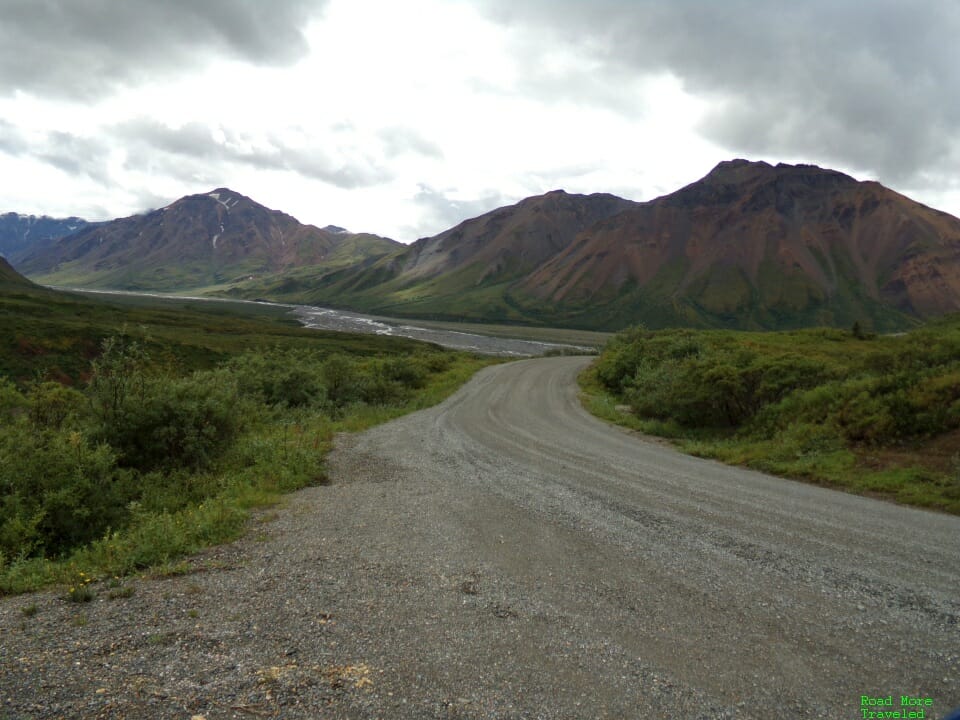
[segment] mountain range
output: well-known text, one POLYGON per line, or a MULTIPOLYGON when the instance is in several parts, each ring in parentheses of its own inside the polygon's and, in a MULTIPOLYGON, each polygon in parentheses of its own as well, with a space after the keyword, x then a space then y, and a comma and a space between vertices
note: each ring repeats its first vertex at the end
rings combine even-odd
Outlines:
POLYGON ((0 215, 0 255, 14 262, 25 252, 48 245, 65 236, 87 227, 90 223, 78 217, 56 218, 8 212, 0 215))
POLYGON ((287 214, 267 208, 232 190, 222 188, 206 193, 187 196, 163 208, 80 230, 47 247, 38 247, 20 256, 16 269, 44 283, 131 290, 160 290, 210 289, 271 273, 280 273, 301 266, 339 267, 393 252, 404 246, 394 241, 369 234, 354 234, 336 226, 324 229, 302 224, 287 214))
POLYGON ((161 210, 84 229, 19 261, 18 270, 41 282, 152 290, 214 289, 219 294, 331 305, 398 316, 615 329, 640 321, 653 328, 676 325, 759 329, 860 323, 878 330, 896 330, 926 318, 960 310, 960 221, 872 182, 862 182, 842 173, 813 166, 731 160, 721 163, 703 178, 671 194, 643 203, 606 194, 576 195, 557 190, 464 221, 450 229, 407 245, 371 235, 349 233, 334 225, 319 230, 226 189, 184 198, 161 210))

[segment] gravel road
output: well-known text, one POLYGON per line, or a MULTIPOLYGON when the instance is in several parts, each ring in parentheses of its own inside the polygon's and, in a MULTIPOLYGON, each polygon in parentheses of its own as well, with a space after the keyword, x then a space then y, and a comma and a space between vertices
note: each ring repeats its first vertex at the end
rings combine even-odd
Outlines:
POLYGON ((110 600, 102 583, 95 601, 80 606, 49 592, 0 602, 2 718, 457 718, 861 718, 860 696, 892 697, 896 711, 901 694, 932 699, 925 717, 938 718, 960 703, 960 519, 807 486, 682 455, 590 417, 577 402, 575 377, 586 358, 549 358, 489 367, 444 404, 339 441, 329 460, 333 485, 299 491, 282 509, 261 516, 243 541, 211 550, 190 561, 196 572, 163 579, 136 579, 130 598, 110 600))

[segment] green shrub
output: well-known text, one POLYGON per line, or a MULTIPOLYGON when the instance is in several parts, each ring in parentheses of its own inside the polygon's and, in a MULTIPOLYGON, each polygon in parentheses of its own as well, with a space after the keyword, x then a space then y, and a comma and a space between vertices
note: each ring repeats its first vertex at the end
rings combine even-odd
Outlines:
POLYGON ((92 374, 88 389, 92 409, 96 418, 106 426, 117 426, 122 423, 122 415, 129 406, 145 399, 146 386, 149 358, 143 345, 124 336, 114 336, 104 339, 101 348, 101 356, 92 363, 92 374))
MULTIPOLYGON (((960 315, 902 336, 873 336, 862 332, 862 339, 836 329, 802 330, 780 333, 668 330, 649 333, 638 327, 613 338, 590 373, 616 400, 625 399, 635 411, 629 422, 644 431, 676 437, 696 452, 761 469, 860 489, 879 490, 904 502, 959 511, 957 486, 922 449, 930 439, 960 427, 960 315), (915 453, 917 468, 875 468, 876 459, 864 462, 874 448, 897 447, 898 454, 915 453)), ((881 465, 893 462, 883 457, 881 465)))
POLYGON ((27 398, 19 391, 14 383, 10 379, 0 376, 0 424, 14 421, 18 417, 24 415, 28 410, 29 404, 27 398))
POLYGON ((358 399, 360 380, 358 371, 354 363, 344 355, 338 354, 332 354, 324 362, 321 369, 322 378, 328 397, 335 407, 340 408, 358 399))
POLYGON ((222 370, 196 373, 186 378, 151 378, 146 380, 138 397, 128 397, 105 415, 98 429, 98 438, 111 444, 117 450, 121 465, 144 471, 179 468, 189 468, 196 471, 206 468, 236 437, 242 425, 242 411, 235 381, 229 372, 222 370))
POLYGON ((0 377, 0 593, 25 591, 55 582, 72 583, 76 569, 114 575, 161 563, 209 544, 238 536, 249 508, 276 502, 281 493, 325 481, 323 458, 335 431, 359 429, 442 399, 483 363, 444 352, 419 350, 391 356, 329 354, 330 343, 305 344, 295 349, 256 350, 235 356, 219 368, 178 377, 174 358, 162 346, 150 345, 157 357, 169 357, 163 364, 150 361, 143 344, 124 335, 105 340, 84 393, 51 383, 35 383, 25 392, 0 377))
POLYGON ((0 549, 7 558, 39 554, 57 554, 98 537, 109 528, 121 526, 126 518, 126 505, 131 493, 129 474, 116 469, 116 456, 107 445, 94 445, 78 431, 38 430, 22 420, 0 429, 0 549))
POLYGON ((287 353, 274 351, 270 353, 254 352, 246 353, 230 361, 227 366, 235 378, 240 394, 272 406, 301 407, 313 405, 322 406, 326 400, 326 389, 321 378, 322 364, 317 358, 301 353, 287 353))
POLYGON ((655 336, 642 326, 636 326, 616 334, 606 345, 595 366, 595 375, 602 385, 613 392, 620 393, 624 391, 630 378, 634 377, 645 357, 650 345, 648 341, 655 336))
POLYGON ((445 351, 438 351, 415 356, 418 360, 429 373, 437 373, 446 371, 453 362, 453 355, 445 351))
POLYGON ((380 372, 385 379, 411 389, 421 389, 426 385, 427 371, 416 358, 406 357, 398 357, 385 360, 380 366, 380 372))
POLYGON ((638 416, 663 419, 673 416, 675 412, 674 402, 679 387, 682 369, 679 363, 674 360, 655 361, 649 360, 640 362, 632 378, 622 384, 625 385, 624 398, 638 416))
POLYGON ((83 413, 87 405, 87 398, 78 391, 54 382, 44 382, 34 386, 30 391, 28 398, 29 414, 31 420, 35 427, 58 430, 62 427, 69 417, 75 418, 83 413))
POLYGON ((390 379, 377 368, 359 376, 357 384, 357 395, 359 400, 367 405, 383 406, 400 403, 409 397, 409 392, 401 383, 390 379))
POLYGON ((638 414, 659 419, 673 419, 686 427, 739 427, 748 422, 768 406, 779 402, 789 395, 822 382, 831 375, 823 367, 803 357, 792 355, 769 357, 754 351, 709 341, 694 342, 689 338, 680 335, 661 344, 645 343, 646 349, 641 355, 633 377, 619 383, 624 387, 624 396, 638 414))

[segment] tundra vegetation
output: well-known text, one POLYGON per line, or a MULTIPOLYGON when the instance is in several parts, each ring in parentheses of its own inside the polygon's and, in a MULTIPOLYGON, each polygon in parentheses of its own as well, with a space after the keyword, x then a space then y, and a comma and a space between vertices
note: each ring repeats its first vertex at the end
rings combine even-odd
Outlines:
POLYGON ((77 578, 117 577, 146 568, 176 568, 176 557, 240 536, 250 509, 276 503, 285 492, 325 482, 323 459, 336 432, 360 429, 442 400, 488 360, 408 340, 308 331, 276 318, 249 316, 250 308, 209 307, 129 300, 122 305, 28 295, 0 296, 0 315, 6 316, 2 332, 11 336, 0 351, 0 594, 21 592, 56 583, 78 588, 77 578))
POLYGON ((606 346, 597 362, 580 377, 588 406, 596 415, 650 434, 671 438, 680 450, 776 474, 911 504, 960 514, 960 316, 934 322, 906 334, 881 337, 864 331, 858 323, 852 330, 814 329, 767 333, 677 330, 651 331, 638 326, 619 333, 606 346))

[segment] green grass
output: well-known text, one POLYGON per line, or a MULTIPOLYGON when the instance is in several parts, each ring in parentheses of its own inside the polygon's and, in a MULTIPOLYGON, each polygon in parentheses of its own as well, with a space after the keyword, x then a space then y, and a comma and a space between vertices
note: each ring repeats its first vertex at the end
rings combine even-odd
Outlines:
MULTIPOLYGON (((0 593, 21 593, 54 584, 67 585, 82 573, 91 578, 121 577, 154 567, 153 573, 169 574, 193 571, 193 566, 178 560, 208 546, 231 541, 243 536, 251 510, 276 505, 284 495, 300 488, 327 482, 322 460, 336 432, 355 432, 442 401, 491 360, 459 354, 447 369, 433 376, 425 387, 405 403, 391 406, 354 405, 335 421, 322 412, 299 412, 258 423, 237 444, 218 467, 212 485, 221 488, 213 497, 175 511, 142 513, 129 527, 106 536, 61 558, 27 558, 0 563, 0 593)), ((206 480, 200 474, 190 481, 200 484, 206 480)))
POLYGON ((639 328, 614 337, 595 364, 580 376, 583 403, 590 412, 606 420, 651 435, 669 438, 680 451, 859 494, 960 514, 960 319, 954 316, 903 335, 856 338, 850 330, 818 329, 768 333, 725 331, 647 331, 639 328))
MULTIPOLYGON (((0 594, 24 592, 59 584, 68 595, 87 595, 99 579, 118 578, 143 571, 165 574, 192 571, 193 565, 183 559, 207 546, 237 539, 245 532, 251 510, 276 505, 289 491, 326 482, 323 460, 336 432, 357 431, 441 401, 492 360, 405 339, 307 330, 269 306, 201 303, 145 298, 112 298, 94 301, 61 295, 0 293, 0 310, 16 321, 2 328, 14 342, 0 344, 0 373, 18 380, 24 394, 20 400, 14 385, 0 386, 0 413, 17 420, 3 431, 40 434, 52 440, 35 443, 48 462, 56 462, 56 448, 75 445, 78 465, 104 467, 110 456, 99 456, 90 439, 99 432, 90 406, 77 391, 62 397, 50 390, 57 385, 35 385, 34 378, 53 378, 75 385, 92 399, 96 386, 86 384, 105 337, 122 337, 145 348, 149 356, 143 371, 149 374, 148 387, 167 382, 170 388, 202 387, 205 382, 237 381, 243 407, 239 433, 200 466, 151 469, 121 468, 118 481, 138 498, 119 513, 123 521, 81 546, 50 553, 25 546, 23 552, 0 553, 0 594), (337 357, 352 391, 336 396, 321 384, 318 399, 297 394, 316 377, 332 383, 329 366, 337 357), (36 408, 62 408, 64 413, 38 414, 36 408), (256 385, 264 374, 274 384, 256 385), (228 363, 228 371, 210 370, 228 363)), ((147 407, 137 400, 134 409, 147 407)))
POLYGON ((416 341, 370 335, 357 335, 304 329, 286 309, 262 303, 213 302, 139 296, 57 293, 40 290, 12 292, 0 290, 0 373, 23 383, 38 378, 48 378, 71 384, 82 382, 89 372, 89 360, 95 357, 104 338, 122 332, 148 337, 153 356, 186 369, 209 368, 238 352, 263 347, 318 349, 352 355, 395 354, 410 352, 421 344, 416 341))

